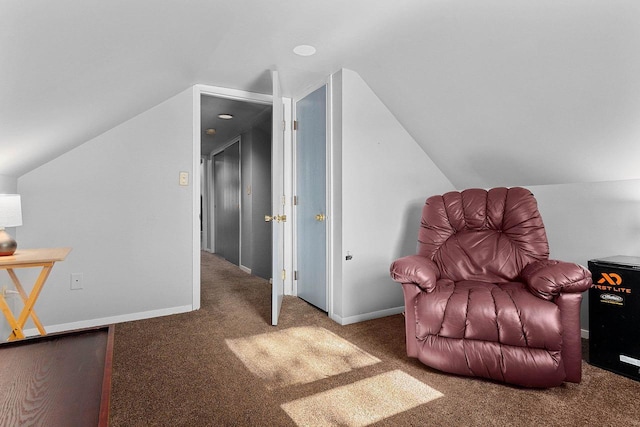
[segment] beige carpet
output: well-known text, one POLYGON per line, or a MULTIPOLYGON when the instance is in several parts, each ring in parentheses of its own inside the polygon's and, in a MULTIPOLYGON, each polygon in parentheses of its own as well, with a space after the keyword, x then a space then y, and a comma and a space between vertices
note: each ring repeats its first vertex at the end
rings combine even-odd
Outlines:
POLYGON ((298 426, 338 426, 361 427, 369 425, 417 407, 443 396, 442 394, 400 370, 394 370, 322 392, 281 405, 282 409, 287 413, 298 426))
POLYGON ((453 426, 640 426, 640 383, 583 363, 583 383, 566 385, 546 390, 527 390, 478 379, 453 376, 430 369, 405 355, 403 317, 399 315, 341 327, 323 313, 296 298, 285 296, 279 326, 270 326, 270 285, 265 281, 251 276, 213 255, 202 254, 202 309, 196 312, 116 325, 111 410, 111 426, 294 426, 298 425, 453 426), (324 363, 324 354, 337 362, 324 363), (317 339, 306 339, 308 333, 317 339))
POLYGON ((227 345, 249 370, 263 380, 267 388, 271 389, 298 384, 305 384, 374 364, 381 361, 324 328, 307 326, 290 328, 274 332, 252 336, 226 340, 227 345))

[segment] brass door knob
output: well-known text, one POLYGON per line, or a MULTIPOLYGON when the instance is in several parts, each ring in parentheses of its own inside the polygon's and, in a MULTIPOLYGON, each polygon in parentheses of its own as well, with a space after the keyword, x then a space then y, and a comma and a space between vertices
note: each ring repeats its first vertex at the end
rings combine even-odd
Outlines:
POLYGON ((325 221, 326 218, 324 214, 322 213, 315 215, 315 217, 316 221, 323 222, 321 221, 325 221))
POLYGON ((265 222, 273 222, 271 221, 280 222, 286 222, 287 218, 286 215, 272 215, 274 216, 269 215, 265 215, 265 222))

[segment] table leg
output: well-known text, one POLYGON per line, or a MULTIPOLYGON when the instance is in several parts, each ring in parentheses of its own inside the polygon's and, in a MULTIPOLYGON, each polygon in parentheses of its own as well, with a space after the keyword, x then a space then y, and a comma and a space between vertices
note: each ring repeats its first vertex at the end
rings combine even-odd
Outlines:
POLYGON ((3 295, 0 295, 0 311, 2 311, 9 325, 12 330, 11 334, 8 339, 11 339, 11 337, 16 337, 13 339, 23 339, 24 335, 21 328, 19 327, 17 322, 10 309, 3 295))
MULTIPOLYGON (((6 269, 13 282, 16 288, 17 289, 22 300, 25 305, 27 304, 28 297, 18 278, 13 269, 6 269)), ((46 335, 45 329, 36 314, 34 310, 32 309, 30 314, 33 321, 38 330, 41 335, 46 335)))
MULTIPOLYGON (((53 266, 53 262, 49 264, 44 265, 40 274, 34 285, 28 298, 17 320, 17 326, 22 330, 33 310, 33 307, 41 291, 43 286, 46 281, 53 266)), ((15 329, 8 339, 10 341, 21 338, 15 334, 15 329)))

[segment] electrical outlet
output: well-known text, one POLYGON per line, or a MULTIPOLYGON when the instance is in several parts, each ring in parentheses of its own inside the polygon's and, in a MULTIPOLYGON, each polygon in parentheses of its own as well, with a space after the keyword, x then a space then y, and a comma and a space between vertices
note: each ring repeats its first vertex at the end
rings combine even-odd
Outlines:
POLYGON ((70 288, 72 290, 78 290, 83 289, 83 273, 72 273, 71 275, 70 288))

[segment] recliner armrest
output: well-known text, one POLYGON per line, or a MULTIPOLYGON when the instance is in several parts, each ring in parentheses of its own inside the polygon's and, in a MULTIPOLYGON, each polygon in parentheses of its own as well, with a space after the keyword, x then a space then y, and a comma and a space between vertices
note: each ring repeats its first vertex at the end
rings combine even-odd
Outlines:
POLYGON ((555 260, 541 260, 530 263, 522 270, 521 277, 534 294, 546 300, 551 300, 561 293, 572 293, 585 291, 591 287, 592 283, 591 272, 581 265, 555 260))
POLYGON ((431 260, 425 257, 417 255, 412 255, 398 259, 391 264, 390 271, 392 279, 397 282, 402 283, 414 283, 423 290, 429 292, 433 290, 440 275, 437 265, 431 260))

